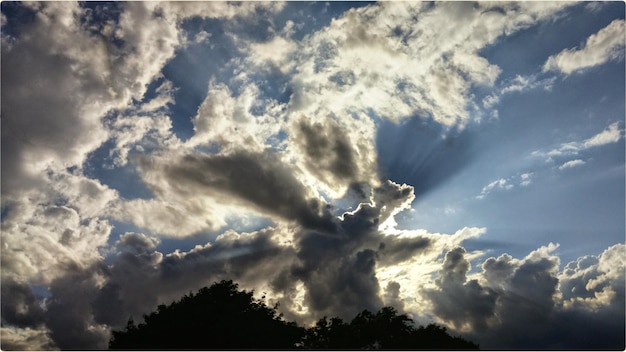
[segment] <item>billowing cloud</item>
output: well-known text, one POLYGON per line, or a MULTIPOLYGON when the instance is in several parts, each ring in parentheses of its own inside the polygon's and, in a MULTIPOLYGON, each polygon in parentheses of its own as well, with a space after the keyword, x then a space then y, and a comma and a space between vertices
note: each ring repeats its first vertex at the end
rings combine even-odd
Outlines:
POLYGON ((456 248, 447 253, 438 277, 435 281, 436 287, 429 292, 435 314, 443 321, 449 323, 458 331, 474 337, 481 342, 481 348, 517 348, 530 349, 550 347, 558 349, 587 348, 594 346, 623 346, 624 332, 624 323, 614 317, 614 312, 624 308, 623 282, 624 278, 624 244, 613 246, 604 251, 599 257, 591 256, 582 257, 568 264, 559 272, 559 258, 552 253, 559 247, 551 244, 530 253, 524 259, 516 259, 507 254, 485 260, 481 272, 473 275, 468 274, 470 267, 463 248, 456 248), (580 323, 592 315, 595 326, 580 323), (562 340, 563 333, 571 338, 562 340))
POLYGON ((3 80, 2 99, 2 158, 3 162, 2 175, 3 201, 21 190, 43 185, 44 169, 51 167, 56 169, 83 163, 87 153, 94 149, 107 139, 108 134, 100 122, 100 117, 119 102, 110 90, 107 76, 111 74, 107 60, 106 45, 100 38, 90 35, 83 30, 77 18, 84 11, 76 4, 32 3, 26 6, 40 13, 17 41, 3 36, 2 42, 3 80))
POLYGON ((568 75, 576 71, 592 67, 603 64, 609 61, 624 59, 624 46, 625 24, 624 20, 615 20, 607 26, 589 37, 583 47, 579 49, 567 49, 554 56, 550 56, 543 66, 543 71, 554 70, 558 70, 568 75))

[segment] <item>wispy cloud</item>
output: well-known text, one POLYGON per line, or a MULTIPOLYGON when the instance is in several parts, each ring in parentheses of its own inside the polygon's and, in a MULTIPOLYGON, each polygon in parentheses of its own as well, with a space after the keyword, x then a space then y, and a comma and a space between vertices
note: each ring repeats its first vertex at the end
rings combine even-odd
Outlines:
POLYGON ((526 172, 528 173, 523 173, 516 176, 512 176, 507 178, 500 178, 496 180, 491 182, 482 188, 481 193, 475 198, 479 199, 483 199, 494 190, 501 190, 508 191, 513 189, 518 186, 524 187, 529 186, 532 182, 533 172, 526 172))
POLYGON ((488 109, 493 107, 498 104, 503 96, 517 92, 523 92, 537 88, 541 88, 548 91, 552 89, 556 77, 543 78, 539 79, 537 75, 532 75, 526 76, 516 75, 514 78, 503 83, 501 88, 495 92, 485 97, 482 102, 484 108, 488 109))
POLYGON ((482 199, 494 189, 498 189, 509 190, 513 188, 514 186, 507 181, 506 179, 502 178, 499 179, 494 181, 483 187, 479 196, 477 196, 478 199, 482 199))
POLYGON ((537 150, 531 153, 532 156, 547 157, 546 161, 548 162, 552 161, 554 157, 561 157, 577 155, 582 151, 592 148, 618 142, 623 137, 624 131, 623 129, 619 128, 619 122, 614 122, 601 132, 593 136, 581 141, 575 141, 563 143, 558 147, 547 151, 537 150))
POLYGON ((568 169, 566 168, 571 168, 579 166, 584 165, 586 162, 580 159, 576 159, 574 160, 570 160, 559 166, 559 170, 568 169))

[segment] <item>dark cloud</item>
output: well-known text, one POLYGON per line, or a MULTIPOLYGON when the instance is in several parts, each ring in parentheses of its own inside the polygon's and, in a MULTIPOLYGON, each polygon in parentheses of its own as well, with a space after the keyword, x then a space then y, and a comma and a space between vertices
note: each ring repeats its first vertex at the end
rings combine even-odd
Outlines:
POLYGON ((284 229, 267 228, 263 230, 247 234, 240 234, 230 231, 223 234, 211 244, 199 246, 187 252, 176 251, 165 256, 159 252, 146 250, 121 253, 106 271, 107 283, 102 287, 94 301, 94 314, 97 322, 115 326, 122 326, 130 316, 137 318, 153 309, 159 304, 176 299, 184 294, 223 279, 234 279, 246 288, 257 288, 269 281, 278 281, 280 277, 280 269, 289 267, 294 256, 292 248, 276 244, 275 237, 283 235, 284 229))
POLYGON ((489 258, 482 264, 482 272, 474 279, 468 280, 467 276, 470 266, 464 249, 459 247, 448 252, 436 282, 438 289, 427 291, 436 315, 480 344, 482 348, 527 349, 575 349, 600 348, 619 349, 624 347, 624 309, 623 266, 613 254, 624 248, 622 244, 608 249, 599 261, 596 257, 584 257, 567 265, 563 272, 558 273, 559 258, 549 253, 555 248, 543 247, 520 260, 505 254, 497 258, 489 258), (612 272, 606 272, 608 266, 613 266, 612 272), (595 291, 591 295, 588 290, 595 291))
POLYGON ((318 315, 339 316, 348 319, 364 309, 376 310, 383 306, 379 294, 380 288, 374 271, 378 260, 384 265, 389 265, 406 260, 424 250, 431 245, 429 240, 422 238, 400 238, 396 236, 387 236, 378 230, 380 224, 413 197, 410 187, 388 181, 381 186, 373 190, 373 203, 361 203, 355 211, 343 214, 337 232, 327 232, 304 230, 297 244, 299 261, 292 267, 292 276, 303 282, 307 290, 305 298, 308 307, 318 315))
POLYGON ((108 345, 109 332, 107 328, 95 323, 92 308, 92 302, 98 291, 98 277, 101 270, 97 267, 85 268, 73 267, 68 270, 67 274, 56 279, 50 285, 51 296, 47 302, 46 325, 50 331, 50 336, 61 350, 71 349, 106 349, 108 345))
POLYGON ((42 324, 45 312, 40 303, 40 299, 35 294, 29 285, 24 283, 20 283, 12 279, 3 277, 1 289, 1 300, 2 322, 7 323, 14 326, 23 328, 28 327, 35 328, 42 324))
POLYGON ((404 307, 404 303, 400 297, 400 284, 394 281, 389 281, 385 288, 385 292, 383 297, 385 306, 391 306, 395 308, 399 311, 403 311, 404 307))
MULTIPOLYGON (((330 215, 322 202, 307 195, 309 191, 294 177, 294 172, 280 161, 275 155, 267 153, 251 153, 244 151, 239 151, 231 155, 186 155, 176 161, 164 160, 150 161, 144 158, 140 163, 140 168, 145 172, 157 172, 165 178, 165 182, 181 194, 193 194, 202 193, 215 196, 229 203, 239 203, 252 208, 264 214, 278 216, 284 219, 296 221, 304 226, 312 228, 330 228, 334 226, 330 215)), ((154 190, 160 186, 153 185, 154 190)))
POLYGON ((432 242, 430 239, 424 237, 402 238, 396 235, 387 235, 380 239, 380 243, 378 249, 378 260, 379 264, 385 266, 394 265, 403 262, 412 258, 419 253, 431 248, 432 242))
POLYGON ((434 311, 436 315, 450 322, 458 329, 464 329, 469 325, 473 328, 479 330, 485 329, 487 325, 487 319, 493 315, 497 297, 494 291, 479 284, 477 280, 466 281, 466 275, 470 268, 470 263, 465 257, 466 251, 461 246, 447 252, 439 277, 435 282, 440 290, 426 291, 434 305, 434 311))
POLYGON ((332 183, 336 179, 343 182, 348 181, 352 181, 357 175, 358 167, 351 142, 343 130, 332 118, 328 118, 322 123, 310 123, 303 118, 297 125, 296 133, 294 137, 297 146, 304 153, 305 159, 305 165, 310 172, 327 183, 332 183))

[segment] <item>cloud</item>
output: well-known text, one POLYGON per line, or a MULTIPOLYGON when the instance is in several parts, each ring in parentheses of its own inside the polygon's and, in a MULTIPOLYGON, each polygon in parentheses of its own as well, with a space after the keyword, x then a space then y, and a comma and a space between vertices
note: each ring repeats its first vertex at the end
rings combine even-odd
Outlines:
POLYGON ((89 268, 74 267, 67 271, 66 275, 59 277, 52 281, 49 288, 51 296, 46 305, 46 325, 50 331, 50 335, 57 347, 61 349, 104 349, 108 347, 109 327, 95 323, 92 310, 92 301, 98 291, 99 283, 101 279, 100 269, 96 267, 89 268))
POLYGON ((549 162, 553 161, 553 158, 557 157, 577 155, 581 152, 592 148, 618 142, 623 136, 623 129, 620 128, 619 122, 614 122, 608 126, 605 130, 593 136, 582 141, 575 141, 563 143, 557 148, 552 149, 548 151, 537 150, 532 152, 530 156, 536 156, 547 157, 546 161, 549 162))
POLYGON ((12 278, 3 279, 1 295, 2 318, 3 322, 7 322, 15 327, 26 328, 40 328, 43 322, 44 310, 39 304, 39 300, 34 293, 29 285, 24 282, 18 282, 12 278))
MULTIPOLYGON (((121 254, 109 270, 109 278, 99 297, 96 318, 101 323, 122 324, 130 313, 137 315, 155 306, 158 302, 183 293, 185 289, 220 278, 234 278, 244 286, 270 292, 272 299, 279 300, 287 317, 301 321, 311 322, 324 314, 338 315, 348 318, 366 307, 376 309, 382 306, 377 268, 411 260, 424 254, 439 251, 431 245, 442 239, 435 235, 429 236, 417 235, 412 236, 386 235, 380 231, 380 225, 408 206, 413 198, 412 187, 388 182, 372 191, 370 203, 362 203, 356 210, 333 218, 318 212, 319 220, 311 222, 306 218, 294 217, 295 225, 283 225, 249 233, 240 233, 230 230, 223 233, 212 243, 197 247, 188 252, 176 252, 164 255, 151 249, 154 243, 145 236, 138 234, 125 234, 117 244, 117 248, 133 248, 121 254), (330 221, 333 226, 320 227, 317 223, 330 221)), ((276 199, 289 202, 288 197, 276 199)), ((270 207, 280 209, 281 204, 270 207)))
POLYGON ((501 178, 500 179, 493 181, 484 187, 481 191, 481 192, 477 197, 478 199, 482 199, 494 189, 510 190, 510 189, 514 188, 514 185, 510 183, 507 179, 501 178))
POLYGON ((344 193, 350 185, 364 182, 374 186, 378 183, 376 168, 377 162, 376 155, 368 141, 359 139, 351 140, 356 137, 348 133, 344 126, 332 118, 314 121, 303 116, 289 127, 290 142, 297 150, 295 154, 308 173, 338 194, 344 193))
POLYGON ((540 79, 535 75, 521 76, 523 75, 517 75, 513 78, 502 83, 502 87, 497 91, 485 97, 482 102, 484 108, 488 109, 498 104, 503 96, 517 92, 524 92, 532 89, 541 88, 548 91, 552 89, 556 77, 540 79))
POLYGON ((559 170, 580 166, 585 164, 586 162, 580 159, 576 159, 574 160, 570 160, 559 166, 559 170))
POLYGON ((73 266, 87 266, 101 258, 98 248, 106 244, 112 227, 108 220, 98 217, 82 217, 77 210, 67 205, 53 205, 60 199, 35 193, 31 193, 11 203, 7 216, 2 222, 2 239, 3 243, 2 254, 2 281, 14 277, 19 281, 23 280, 35 284, 47 284, 66 269, 73 266))
POLYGON ((434 121, 447 126, 464 126, 468 121, 469 90, 472 85, 491 86, 501 70, 477 54, 478 50, 492 43, 501 35, 508 34, 553 15, 562 5, 499 5, 481 4, 476 6, 441 3, 436 6, 402 3, 383 3, 352 10, 303 42, 303 46, 296 60, 300 62, 293 81, 296 88, 289 107, 310 116, 344 112, 356 114, 372 109, 379 116, 395 121, 411 115, 429 115, 434 121), (441 26, 442 21, 450 21, 455 26, 441 26), (407 71, 403 67, 415 67, 407 71), (413 62, 421 62, 418 67, 413 62))
POLYGON ((3 327, 0 328, 1 346, 3 350, 52 350, 56 347, 52 341, 51 341, 47 331, 28 328, 24 329, 17 329, 10 327, 3 327))
POLYGON ((464 258, 465 250, 461 247, 457 247, 447 253, 438 277, 435 283, 440 290, 425 291, 434 306, 434 312, 438 318, 451 323, 456 329, 464 331, 468 325, 476 329, 484 329, 487 325, 487 320, 493 313, 497 296, 495 291, 482 287, 477 280, 466 281, 466 274, 469 270, 470 264, 468 260, 464 258))
POLYGON ((618 142, 622 138, 622 134, 623 130, 619 128, 619 123, 615 122, 610 125, 603 131, 585 140, 582 145, 585 148, 589 148, 618 142))
POLYGON ((270 139, 277 135, 283 126, 284 113, 272 100, 261 101, 259 89, 255 84, 251 83, 243 86, 237 97, 224 83, 210 82, 208 89, 207 96, 201 104, 193 121, 195 133, 186 144, 187 147, 206 146, 217 145, 221 151, 229 151, 245 145, 247 149, 259 152, 270 146, 270 139), (262 108, 265 112, 261 114, 253 114, 253 109, 262 108))
POLYGON ((196 195, 204 196, 214 201, 229 204, 235 204, 253 209, 265 215, 274 216, 287 220, 295 220, 304 225, 313 227, 320 226, 332 226, 324 217, 324 204, 320 201, 294 177, 294 171, 273 154, 239 151, 230 155, 207 155, 189 154, 177 157, 141 159, 139 167, 145 179, 156 194, 165 195, 172 193, 189 197, 196 195))
POLYGON ((573 48, 564 50, 558 54, 549 57, 543 67, 544 72, 551 70, 558 70, 567 75, 577 71, 600 65, 610 61, 622 60, 624 57, 624 42, 625 24, 624 20, 614 20, 609 25, 587 38, 585 45, 581 49, 577 50, 573 48))
POLYGON ((127 248, 131 249, 135 252, 140 253, 153 249, 160 243, 160 239, 155 237, 151 237, 141 233, 126 232, 120 236, 120 238, 115 244, 116 247, 121 248, 127 248))
MULTIPOLYGON (((347 11, 318 32, 293 40, 293 21, 277 29, 271 17, 284 9, 284 3, 170 3, 93 4, 55 3, 23 4, 37 15, 22 25, 20 35, 2 37, 3 82, 2 99, 2 348, 105 349, 112 328, 122 328, 130 315, 137 319, 160 304, 221 279, 235 279, 245 288, 267 293, 272 303, 279 301, 286 318, 309 323, 324 315, 350 318, 363 309, 375 310, 388 303, 416 314, 420 319, 435 318, 496 346, 497 332, 517 340, 507 329, 520 327, 510 316, 532 325, 532 314, 558 323, 572 317, 603 316, 623 302, 621 247, 612 248, 596 258, 583 259, 560 274, 554 246, 545 247, 520 260, 507 255, 485 260, 482 273, 470 274, 470 263, 485 253, 461 248, 463 241, 484 235, 486 228, 463 228, 452 234, 398 229, 394 216, 409 208, 416 197, 454 173, 442 161, 470 144, 467 135, 440 137, 447 151, 421 159, 418 188, 389 180, 380 172, 376 139, 381 120, 394 124, 406 118, 429 119, 444 130, 464 127, 472 118, 472 87, 493 87, 501 70, 480 56, 480 51, 500 38, 556 15, 564 3, 475 4, 381 3, 347 11), (216 74, 205 86, 207 95, 190 115, 195 135, 180 141, 173 130, 177 85, 164 68, 180 53, 204 40, 218 43, 218 34, 205 27, 194 36, 183 32, 190 19, 229 19, 223 28, 241 56, 218 65, 221 73, 233 70, 232 80, 216 74), (104 183, 86 176, 90 161, 99 162, 103 153, 111 170, 134 169, 152 193, 149 199, 126 199, 104 183), (211 231, 222 234, 189 250, 165 251, 163 236, 183 238, 211 231), (272 225, 247 232, 232 229, 232 217, 258 216, 272 225), (287 98, 269 97, 268 84, 287 98), (253 31, 237 31, 249 22, 253 31), (122 231, 113 228, 114 220, 121 222, 122 231)), ((615 123, 596 136, 562 148, 589 148, 621 140, 622 130, 615 123)), ((531 183, 532 172, 491 182, 480 195, 531 183)), ((502 95, 549 83, 520 76, 501 87, 502 95)), ((19 20, 2 15, 3 26, 19 20)), ((397 158, 411 155, 408 149, 397 158)))
POLYGON ((40 14, 31 25, 25 28, 20 38, 2 41, 2 56, 3 66, 12 68, 3 70, 2 84, 13 88, 2 90, 3 111, 2 146, 2 186, 4 199, 22 190, 42 186, 44 170, 51 167, 56 169, 81 164, 88 153, 106 140, 108 136, 99 119, 106 111, 119 103, 108 89, 107 76, 110 72, 107 61, 106 47, 101 40, 86 33, 74 19, 81 15, 82 9, 76 4, 34 3, 27 5, 40 14))
POLYGON ((482 348, 520 348, 525 349, 548 348, 562 349, 601 346, 605 348, 621 348, 624 339, 623 320, 615 317, 614 312, 621 311, 624 306, 623 286, 624 264, 623 258, 624 244, 619 244, 608 248, 599 257, 591 256, 582 257, 566 265, 563 271, 558 272, 559 258, 553 253, 559 246, 551 244, 533 251, 523 259, 516 259, 507 254, 485 260, 480 273, 469 275, 470 265, 463 248, 455 248, 447 253, 438 277, 435 281, 436 287, 427 291, 435 313, 443 322, 451 324, 456 331, 462 332, 480 342, 482 348), (600 326, 580 324, 584 317, 588 317, 600 326))
POLYGON ((532 176, 535 174, 532 172, 528 172, 530 173, 524 173, 520 175, 520 186, 527 186, 531 184, 532 182, 532 176))

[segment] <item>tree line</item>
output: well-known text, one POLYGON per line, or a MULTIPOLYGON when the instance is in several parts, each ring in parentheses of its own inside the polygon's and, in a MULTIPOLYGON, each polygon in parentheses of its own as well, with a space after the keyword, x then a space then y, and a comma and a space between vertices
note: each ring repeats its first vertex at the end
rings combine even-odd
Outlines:
POLYGON ((156 311, 143 316, 143 322, 136 325, 131 317, 124 329, 113 331, 109 345, 109 349, 126 350, 213 350, 245 349, 256 350, 292 350, 296 349, 329 350, 392 349, 396 350, 439 349, 478 349, 479 345, 448 333, 446 328, 435 324, 417 327, 406 314, 400 314, 392 307, 385 307, 375 313, 364 310, 348 323, 339 318, 322 317, 314 326, 306 328, 285 320, 277 311, 278 305, 272 307, 265 305, 264 298, 254 299, 252 291, 239 290, 236 283, 225 280, 199 290, 196 294, 192 292, 169 305, 159 305, 156 311))

